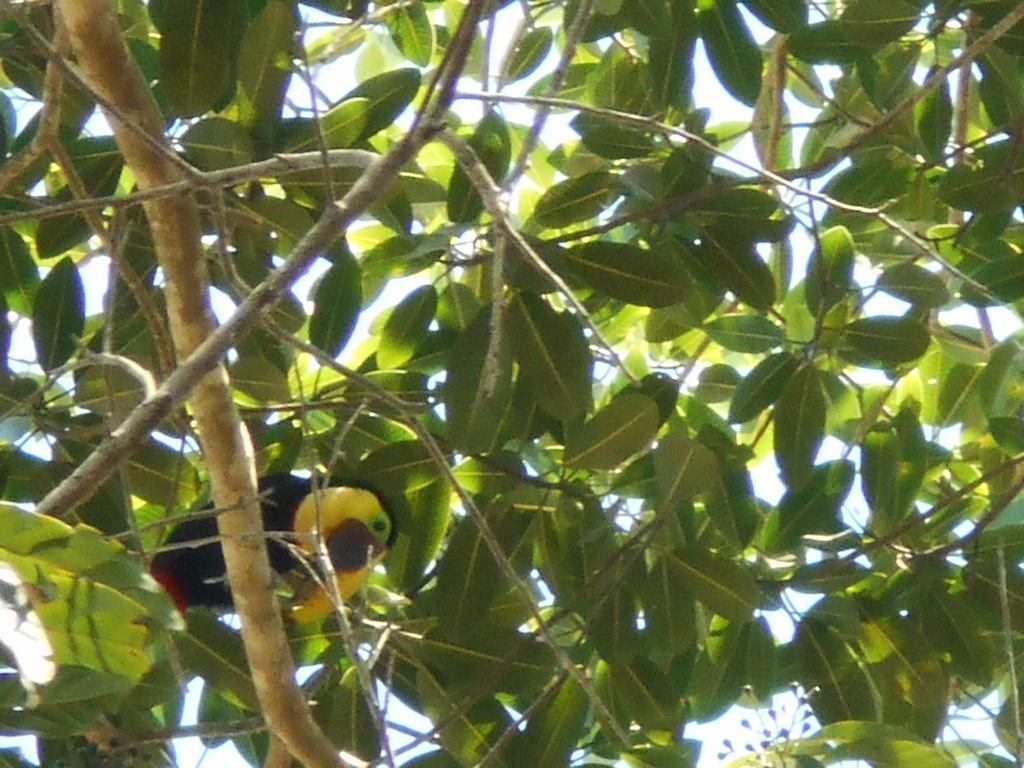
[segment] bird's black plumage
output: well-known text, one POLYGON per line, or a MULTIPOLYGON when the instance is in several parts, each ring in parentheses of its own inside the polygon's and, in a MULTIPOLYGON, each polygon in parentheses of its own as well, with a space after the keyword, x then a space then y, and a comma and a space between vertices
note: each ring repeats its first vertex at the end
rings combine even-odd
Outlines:
MULTIPOLYGON (((205 605, 218 608, 230 608, 232 604, 231 595, 225 580, 226 565, 219 542, 214 540, 196 546, 172 549, 158 553, 152 561, 152 572, 182 609, 190 605, 205 605)), ((311 480, 290 474, 275 474, 259 480, 258 487, 261 497, 261 506, 264 529, 268 531, 289 531, 295 511, 299 504, 311 491, 311 480)), ((169 545, 212 539, 218 535, 216 519, 212 516, 187 521, 177 526, 165 542, 169 545)), ((295 565, 295 559, 282 543, 271 539, 266 542, 271 565, 277 573, 287 571, 295 565)), ((212 509, 212 502, 202 509, 212 509)))
MULTIPOLYGON (((170 549, 158 553, 153 559, 151 571, 175 601, 180 610, 195 605, 204 605, 219 609, 229 609, 234 605, 225 578, 226 567, 220 543, 214 539, 218 535, 216 518, 212 515, 178 524, 164 544, 169 545, 209 540, 195 546, 170 549)), ((272 475, 260 479, 258 485, 264 529, 269 532, 292 532, 297 508, 313 490, 312 480, 285 473, 272 475)), ((297 566, 296 558, 283 542, 268 538, 267 549, 271 567, 280 574, 297 566)), ((344 485, 368 490, 376 496, 392 523, 386 546, 390 548, 396 533, 392 516, 380 493, 362 483, 346 481, 344 485)), ((203 509, 213 509, 211 503, 203 509)))

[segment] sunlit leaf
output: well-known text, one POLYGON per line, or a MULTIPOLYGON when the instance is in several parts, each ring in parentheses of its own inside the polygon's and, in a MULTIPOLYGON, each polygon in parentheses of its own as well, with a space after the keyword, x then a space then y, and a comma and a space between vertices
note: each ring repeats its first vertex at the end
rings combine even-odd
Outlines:
POLYGON ((548 28, 541 27, 531 30, 526 30, 515 42, 511 48, 503 64, 502 72, 504 79, 511 82, 527 76, 537 68, 547 56, 551 49, 553 40, 552 31, 548 28))
POLYGON ((396 8, 395 12, 387 14, 385 20, 397 47, 408 59, 419 66, 424 67, 430 63, 435 43, 435 33, 425 6, 421 2, 396 8))

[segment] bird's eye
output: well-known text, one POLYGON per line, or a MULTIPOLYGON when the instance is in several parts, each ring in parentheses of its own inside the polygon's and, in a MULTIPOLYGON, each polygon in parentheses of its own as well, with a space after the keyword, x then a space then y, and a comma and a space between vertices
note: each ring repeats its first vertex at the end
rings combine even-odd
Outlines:
POLYGON ((373 530, 379 533, 383 533, 387 528, 387 521, 382 518, 377 518, 373 521, 372 526, 373 530))

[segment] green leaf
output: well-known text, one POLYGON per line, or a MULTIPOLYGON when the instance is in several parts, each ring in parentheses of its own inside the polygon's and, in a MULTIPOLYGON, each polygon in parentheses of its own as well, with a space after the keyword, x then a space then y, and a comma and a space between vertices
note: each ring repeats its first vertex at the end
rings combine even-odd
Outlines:
POLYGON ((980 383, 985 370, 983 366, 955 363, 945 374, 941 380, 935 416, 936 422, 940 425, 963 421, 968 417, 971 407, 975 406, 980 383))
POLYGON ((0 232, 0 287, 11 310, 25 316, 30 314, 36 289, 40 281, 38 269, 32 258, 28 247, 18 233, 10 227, 1 227, 0 232))
POLYGON ((170 508, 180 503, 187 503, 196 498, 199 491, 199 480, 197 472, 190 462, 181 455, 179 451, 151 439, 136 447, 124 467, 131 493, 148 502, 170 508))
MULTIPOLYGON (((320 131, 324 144, 328 149, 347 148, 357 143, 364 134, 370 114, 371 100, 365 97, 354 97, 345 99, 332 107, 325 113, 320 116, 320 131)), ((286 149, 290 152, 300 152, 319 150, 319 141, 313 121, 309 120, 296 125, 288 132, 286 149)))
POLYGON ((313 711, 314 719, 336 748, 356 757, 369 760, 380 752, 380 741, 356 668, 350 667, 340 674, 340 681, 333 675, 317 697, 313 711))
POLYGON ((686 574, 672 564, 669 557, 661 554, 652 567, 644 584, 642 602, 647 629, 652 645, 652 654, 660 663, 667 664, 673 657, 685 651, 696 640, 694 600, 687 586, 686 574))
POLYGON ((807 25, 807 4, 802 0, 743 0, 743 5, 766 25, 779 32, 793 33, 807 25))
POLYGON ((623 10, 631 26, 646 35, 651 36, 663 34, 673 25, 672 13, 666 0, 636 0, 630 3, 623 3, 623 10))
POLYGON ((844 329, 843 338, 845 345, 858 355, 869 361, 886 366, 895 366, 915 360, 925 353, 930 343, 930 336, 926 327, 920 322, 908 317, 894 317, 878 316, 861 319, 848 324, 844 329))
POLYGON ((514 735, 508 748, 506 760, 508 765, 535 766, 551 766, 568 765, 570 756, 575 748, 589 708, 587 696, 571 676, 561 686, 556 694, 548 703, 541 706, 528 721, 525 730, 514 735))
POLYGON ((848 203, 859 205, 879 205, 892 198, 905 196, 909 185, 916 174, 910 157, 898 150, 891 148, 873 147, 857 152, 853 158, 853 165, 833 178, 828 184, 826 190, 827 194, 848 203))
MULTIPOLYGON (((537 690, 550 679, 550 665, 555 661, 549 647, 534 639, 517 637, 514 631, 505 631, 508 627, 478 626, 471 636, 454 640, 447 637, 441 628, 432 629, 422 636, 395 638, 395 644, 443 675, 448 686, 457 687, 468 685, 493 672, 496 666, 503 666, 504 680, 518 688, 537 690)), ((442 691, 444 702, 449 707, 450 689, 442 691)), ((516 601, 515 596, 510 596, 510 601, 516 601)), ((477 617, 485 621, 488 617, 477 617)))
POLYGON ((420 70, 413 68, 405 68, 382 73, 364 81, 346 95, 341 101, 343 102, 358 98, 368 99, 364 108, 363 127, 354 143, 362 141, 393 124, 395 120, 413 100, 419 88, 421 80, 420 70))
POLYGON ((896 529, 911 509, 924 477, 927 465, 927 447, 916 416, 908 409, 902 409, 890 425, 880 424, 866 435, 861 447, 862 455, 861 481, 864 494, 871 510, 872 531, 879 535, 885 535, 896 529))
MULTIPOLYGON (((506 123, 495 111, 489 110, 480 121, 468 143, 495 181, 499 183, 507 171, 511 157, 511 141, 506 123)), ((477 218, 484 208, 481 198, 462 165, 455 163, 449 184, 446 205, 449 219, 456 223, 468 223, 477 218)))
POLYGON ((509 307, 508 320, 516 359, 519 364, 520 374, 541 408, 552 417, 565 421, 576 419, 585 413, 591 401, 591 371, 592 361, 588 344, 576 319, 566 312, 556 313, 545 300, 531 294, 520 293, 514 297, 509 307))
MULTIPOLYGON (((1018 253, 1005 256, 1000 256, 969 270, 968 275, 973 281, 984 287, 989 295, 1008 303, 1012 303, 1024 297, 1024 266, 1018 253)), ((988 297, 979 296, 980 292, 971 286, 966 286, 961 294, 967 303, 983 306, 991 302, 988 297)))
MULTIPOLYGON (((438 738, 440 744, 449 755, 458 756, 457 766, 477 764, 487 752, 498 735, 511 725, 511 717, 496 700, 488 699, 477 703, 459 712, 442 725, 438 738)), ((451 706, 448 680, 451 674, 451 664, 435 672, 418 664, 415 675, 406 685, 416 684, 414 690, 426 713, 439 718, 449 711, 451 706)), ((435 763, 423 762, 415 765, 433 768, 449 768, 444 760, 435 763)), ((445 754, 435 751, 432 756, 445 754)))
MULTIPOLYGON (((115 190, 123 168, 123 159, 113 137, 87 137, 68 142, 66 149, 83 188, 80 193, 87 197, 97 197, 111 195, 115 190)), ((35 235, 36 252, 40 258, 59 256, 72 249, 80 247, 92 234, 92 229, 84 217, 78 214, 67 214, 45 218, 38 223, 35 235)), ((57 195, 57 201, 71 201, 73 191, 66 185, 57 195)))
POLYGON ((572 122, 570 127, 580 135, 583 145, 596 155, 610 159, 634 158, 647 156, 653 150, 650 136, 644 131, 626 127, 595 115, 581 112, 572 122))
POLYGON ((674 510, 680 504, 698 494, 712 489, 717 481, 719 470, 717 458, 708 448, 690 438, 681 431, 673 430, 660 439, 654 453, 655 479, 661 498, 662 507, 667 511, 674 510))
POLYGON ((629 664, 610 664, 611 687, 623 711, 643 728, 655 731, 672 731, 679 727, 682 716, 682 704, 680 692, 671 679, 649 660, 641 656, 629 664))
POLYGON ((717 0, 712 6, 703 8, 698 16, 700 33, 715 73, 730 94, 751 108, 755 103, 761 87, 761 72, 763 64, 760 49, 752 37, 733 0, 717 0))
POLYGON ((740 377, 736 369, 729 365, 723 364, 714 364, 706 368, 700 373, 698 386, 694 392, 694 396, 703 403, 716 403, 730 400, 740 377))
MULTIPOLYGON (((508 589, 509 585, 501 573, 493 555, 481 536, 476 524, 468 518, 463 518, 450 538, 437 572, 438 617, 444 626, 445 635, 449 637, 463 636, 477 629, 481 618, 489 611, 495 598, 508 589)), ((488 523, 507 557, 513 557, 532 518, 509 505, 497 507, 487 511, 488 523)))
POLYGON ((938 87, 933 89, 914 106, 915 127, 927 158, 933 162, 939 163, 943 160, 946 148, 951 135, 953 110, 948 81, 944 79, 938 87))
POLYGON ((876 48, 898 39, 911 30, 918 19, 919 13, 917 8, 911 3, 904 0, 854 0, 846 6, 840 20, 840 28, 844 38, 853 44, 876 48))
POLYGON ((491 316, 492 308, 489 304, 476 314, 452 346, 447 378, 442 391, 447 417, 448 436, 454 446, 468 453, 487 452, 493 450, 503 417, 511 404, 512 388, 512 346, 507 336, 502 336, 503 341, 495 348, 492 362, 488 366, 488 353, 491 343, 491 316))
POLYGON ((825 733, 839 745, 829 752, 843 762, 866 762, 873 765, 884 765, 888 768, 954 768, 958 763, 948 749, 930 744, 921 743, 913 733, 904 733, 906 738, 896 738, 880 734, 876 723, 835 723, 836 726, 856 725, 863 731, 872 731, 867 737, 845 742, 843 731, 832 730, 832 726, 826 726, 820 733, 825 733))
POLYGON ((381 331, 381 340, 377 350, 377 361, 380 368, 398 368, 413 357, 417 349, 426 337, 437 308, 437 293, 432 286, 426 285, 415 289, 395 307, 381 331))
POLYGON ((209 611, 190 611, 188 617, 188 632, 180 635, 175 642, 186 668, 200 675, 208 684, 229 695, 234 703, 253 711, 259 711, 259 704, 239 634, 220 622, 209 611))
POLYGON ((665 249, 643 249, 629 244, 604 241, 595 241, 571 248, 564 252, 565 261, 569 268, 588 284, 614 298, 643 306, 660 307, 680 302, 686 297, 689 278, 685 268, 672 251, 665 249))
POLYGON ((976 61, 981 73, 981 80, 978 91, 983 105, 991 121, 995 124, 1003 124, 1009 122, 1024 109, 1024 97, 1018 75, 1018 57, 1011 55, 998 46, 992 46, 980 55, 976 61))
POLYGON ((246 353, 239 356, 230 366, 231 383, 240 391, 260 402, 279 402, 289 400, 291 393, 286 373, 277 366, 257 353, 246 353))
POLYGON ((697 203, 695 209, 707 214, 707 229, 734 244, 741 242, 776 242, 782 240, 791 228, 791 220, 772 217, 780 210, 777 199, 761 190, 750 186, 736 186, 720 191, 697 203))
POLYGON ((1020 354, 1020 348, 1012 337, 992 347, 984 373, 978 385, 979 399, 984 413, 990 417, 1008 413, 1016 381, 1021 374, 1024 361, 1020 354))
POLYGON ((798 546, 802 537, 810 533, 833 533, 840 530, 839 513, 842 504, 851 489, 855 474, 854 466, 850 461, 838 460, 815 466, 806 481, 798 487, 791 487, 765 522, 761 535, 765 549, 769 552, 786 551, 798 546))
POLYGON ((596 171, 562 181, 550 187, 539 199, 534 210, 534 218, 539 225, 550 228, 559 228, 592 218, 603 210, 610 196, 611 191, 617 187, 618 183, 614 175, 605 171, 596 171))
POLYGON ((137 559, 127 554, 121 545, 104 539, 96 530, 87 526, 71 527, 59 521, 6 505, 0 505, 0 562, 15 574, 16 582, 27 592, 28 607, 34 612, 33 631, 40 631, 40 649, 49 644, 49 659, 59 667, 78 666, 137 682, 152 665, 153 619, 166 627, 180 626, 169 599, 142 570, 137 559))
POLYGON ((553 33, 551 29, 546 27, 539 27, 534 29, 523 29, 520 35, 511 46, 502 68, 502 79, 507 82, 513 82, 529 75, 546 59, 552 47, 553 41, 553 33))
POLYGON ((818 240, 818 246, 813 253, 805 282, 804 293, 808 308, 812 314, 817 316, 846 298, 852 287, 854 255, 854 244, 852 235, 846 227, 836 226, 822 233, 818 240))
POLYGON ((774 445, 776 457, 783 477, 789 486, 799 485, 809 474, 823 439, 827 407, 822 379, 816 367, 810 363, 806 363, 789 377, 773 408, 774 424, 774 445))
POLYGON ((729 461, 722 464, 719 480, 714 488, 705 497, 705 508, 712 523, 728 543, 739 549, 745 547, 749 542, 761 520, 760 508, 753 494, 751 479, 745 465, 736 461, 729 461))
POLYGON ((71 357, 84 330, 84 319, 85 297, 84 288, 77 268, 70 258, 64 258, 50 270, 37 289, 33 305, 32 330, 38 362, 47 371, 64 363, 71 357))
POLYGON ((437 319, 440 327, 458 331, 465 330, 474 316, 481 306, 481 302, 472 288, 464 283, 458 282, 450 282, 440 294, 437 313, 437 319))
POLYGON ((789 379, 797 368, 798 360, 790 352, 779 352, 764 358, 739 382, 731 399, 728 420, 734 424, 749 421, 778 399, 789 379))
POLYGON ((646 89, 645 64, 641 59, 630 55, 618 46, 610 46, 604 52, 598 64, 589 74, 586 82, 585 93, 591 100, 594 106, 621 111, 637 113, 643 110, 646 89))
POLYGON ((814 616, 806 616, 799 622, 794 640, 795 652, 802 686, 817 686, 815 713, 824 724, 845 720, 875 720, 879 714, 876 710, 874 695, 875 686, 866 666, 862 667, 848 644, 840 638, 837 631, 814 616))
POLYGON ((1019 197, 1019 176, 1022 171, 1021 163, 1014 149, 1005 141, 998 141, 980 148, 973 156, 970 165, 963 162, 953 166, 940 179, 938 192, 941 199, 957 209, 984 213, 1004 210, 1011 207, 1019 197))
POLYGON ((981 625, 980 617, 967 596, 962 592, 950 594, 939 580, 928 580, 915 596, 916 606, 924 620, 924 631, 933 638, 937 648, 947 651, 951 660, 952 671, 974 684, 983 684, 992 679, 993 669, 996 659, 992 636, 981 625))
POLYGON ((711 611, 731 621, 740 622, 748 620, 756 609, 760 607, 761 597, 759 588, 751 572, 729 559, 702 549, 693 547, 675 551, 664 556, 667 564, 676 571, 677 576, 686 589, 711 611))
POLYGON ((241 37, 245 30, 248 14, 246 0, 162 0, 157 20, 161 33, 160 56, 160 84, 175 114, 184 117, 199 115, 212 109, 228 96, 235 79, 235 58, 241 37))
POLYGON ((654 108, 659 110, 669 107, 685 108, 688 103, 693 83, 693 58, 696 45, 696 27, 691 3, 675 3, 672 12, 677 15, 684 14, 690 17, 687 22, 681 23, 677 20, 672 26, 652 35, 649 41, 650 48, 647 72, 647 83, 654 108))
POLYGON ((186 159, 201 170, 209 171, 243 165, 253 160, 255 151, 253 143, 247 131, 238 124, 220 117, 212 117, 194 123, 180 139, 185 149, 186 159))
POLYGON ((637 627, 637 598, 633 585, 633 580, 627 574, 620 574, 605 591, 604 599, 592 618, 590 636, 598 653, 608 662, 614 664, 628 664, 639 654, 643 644, 643 637, 637 627))
POLYGON ((411 61, 421 67, 429 66, 435 46, 435 32, 424 3, 414 3, 401 6, 386 15, 384 19, 392 38, 400 52, 411 61))
POLYGON ((1012 454, 1019 454, 1024 453, 1024 422, 1015 417, 994 417, 989 420, 988 425, 989 432, 999 445, 1012 454))
POLYGON ((851 42, 847 38, 841 21, 837 19, 830 19, 822 22, 806 26, 795 31, 790 38, 790 50, 794 56, 811 64, 848 64, 856 61, 864 52, 864 48, 851 42))
POLYGON ((322 277, 314 292, 314 309, 310 319, 309 336, 311 342, 331 356, 339 354, 353 331, 361 309, 362 299, 362 276, 358 263, 346 250, 338 249, 333 257, 334 263, 322 277))
POLYGON ((264 143, 269 143, 279 120, 291 66, 291 55, 299 20, 295 5, 287 0, 270 0, 252 20, 246 29, 239 49, 238 62, 239 121, 250 128, 255 138, 264 143))
POLYGON ((766 311, 774 304, 775 294, 774 279, 768 267, 759 257, 752 241, 735 237, 716 228, 706 228, 701 235, 701 246, 694 251, 703 271, 756 310, 766 311))
POLYGON ((594 470, 611 470, 651 443, 660 425, 657 404, 644 394, 627 393, 616 397, 578 430, 571 433, 566 445, 564 461, 568 466, 594 470))
POLYGON ((943 279, 933 272, 911 263, 900 263, 887 268, 880 277, 877 284, 879 288, 918 307, 930 309, 940 307, 951 298, 943 279))
POLYGON ((703 324, 703 329, 712 339, 725 348, 739 352, 760 353, 781 345, 784 341, 783 330, 770 321, 758 315, 742 314, 737 313, 721 315, 703 324))

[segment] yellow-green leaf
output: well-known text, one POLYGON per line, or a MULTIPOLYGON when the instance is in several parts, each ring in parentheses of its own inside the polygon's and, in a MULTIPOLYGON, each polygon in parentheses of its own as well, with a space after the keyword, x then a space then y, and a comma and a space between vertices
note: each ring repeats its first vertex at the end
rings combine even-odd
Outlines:
POLYGON ((649 444, 657 432, 660 422, 657 405, 652 399, 643 394, 629 393, 615 398, 577 431, 573 432, 566 445, 565 462, 570 466, 595 470, 612 469, 649 444))

